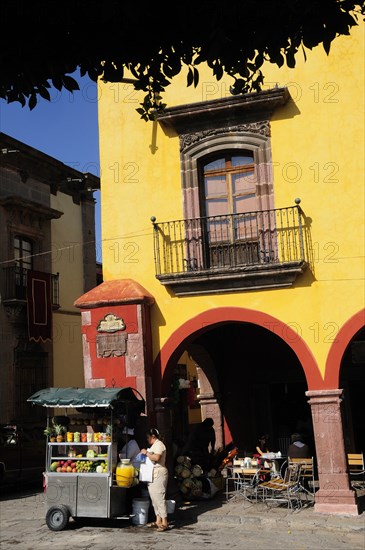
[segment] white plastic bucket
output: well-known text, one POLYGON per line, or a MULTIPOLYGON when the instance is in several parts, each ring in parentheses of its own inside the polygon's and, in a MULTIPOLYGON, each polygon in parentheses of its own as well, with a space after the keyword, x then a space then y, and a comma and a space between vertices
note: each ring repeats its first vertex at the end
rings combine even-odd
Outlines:
POLYGON ((135 498, 132 502, 132 523, 135 525, 146 525, 148 521, 149 507, 150 503, 149 499, 141 498, 135 498))
POLYGON ((176 504, 175 500, 166 500, 166 504, 167 514, 173 514, 175 510, 175 504, 176 504))

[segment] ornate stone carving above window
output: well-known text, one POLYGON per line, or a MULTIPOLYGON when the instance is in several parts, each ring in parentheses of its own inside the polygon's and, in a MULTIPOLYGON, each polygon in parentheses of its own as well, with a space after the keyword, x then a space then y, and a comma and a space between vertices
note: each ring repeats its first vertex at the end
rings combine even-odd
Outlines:
POLYGON ((270 124, 268 120, 264 120, 257 122, 249 122, 245 124, 236 125, 222 128, 212 128, 204 130, 180 135, 180 151, 185 152, 191 145, 196 144, 208 138, 230 134, 258 134, 266 137, 270 137, 270 124))

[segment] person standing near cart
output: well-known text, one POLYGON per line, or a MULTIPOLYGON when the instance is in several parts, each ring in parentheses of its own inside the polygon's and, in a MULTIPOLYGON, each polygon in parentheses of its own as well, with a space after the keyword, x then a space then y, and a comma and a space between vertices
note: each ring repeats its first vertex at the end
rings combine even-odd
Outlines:
POLYGON ((148 449, 141 449, 141 453, 145 454, 153 463, 152 481, 147 483, 148 490, 156 517, 156 521, 147 525, 150 527, 156 527, 158 532, 166 531, 168 527, 166 501, 166 492, 168 480, 168 470, 166 466, 166 447, 161 438, 159 431, 155 428, 150 428, 147 433, 147 440, 149 447, 148 449))

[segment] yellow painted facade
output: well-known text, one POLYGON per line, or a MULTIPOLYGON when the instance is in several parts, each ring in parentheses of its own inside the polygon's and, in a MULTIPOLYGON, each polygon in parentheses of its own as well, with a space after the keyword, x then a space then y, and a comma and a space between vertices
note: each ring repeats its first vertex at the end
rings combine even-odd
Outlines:
MULTIPOLYGON (((295 197, 300 197, 302 210, 311 221, 313 281, 309 271, 298 277, 292 288, 181 297, 174 296, 155 278, 151 216, 155 216, 158 222, 183 218, 179 146, 179 137, 156 123, 141 121, 136 111, 141 96, 127 84, 101 84, 99 107, 100 149, 102 180, 102 227, 104 280, 132 278, 145 287, 155 298, 157 306, 152 307, 153 354, 154 358, 168 339, 182 324, 204 311, 220 307, 240 307, 267 313, 288 325, 301 336, 313 355, 323 378, 328 353, 340 328, 364 306, 364 91, 364 26, 353 29, 350 37, 341 37, 333 43, 329 58, 320 47, 309 53, 306 64, 299 53, 295 69, 265 66, 266 87, 287 86, 291 96, 289 102, 275 111, 271 119, 271 139, 275 208, 293 206, 295 197)), ((186 74, 179 76, 167 90, 164 100, 169 107, 215 99, 229 95, 229 79, 218 82, 202 67, 198 88, 186 87, 186 74)))
POLYGON ((61 308, 53 312, 53 385, 57 387, 84 387, 83 357, 82 342, 80 338, 81 324, 80 312, 73 304, 76 298, 84 292, 82 216, 80 205, 74 203, 71 196, 60 192, 55 196, 51 194, 51 207, 64 213, 57 221, 52 221, 52 273, 60 272, 60 300, 61 308))

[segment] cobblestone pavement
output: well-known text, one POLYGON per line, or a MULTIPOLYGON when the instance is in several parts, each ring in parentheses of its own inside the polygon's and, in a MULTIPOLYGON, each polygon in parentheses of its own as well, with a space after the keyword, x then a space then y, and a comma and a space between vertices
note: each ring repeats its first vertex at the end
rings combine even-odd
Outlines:
POLYGON ((85 525, 71 519, 66 529, 59 532, 50 531, 45 522, 45 504, 44 493, 30 490, 3 493, 0 503, 0 549, 4 550, 17 548, 36 550, 50 547, 54 550, 76 549, 111 550, 118 549, 135 550, 147 550, 162 547, 166 550, 190 550, 193 546, 199 549, 206 548, 221 550, 227 549, 270 550, 288 549, 299 550, 309 549, 338 550, 365 550, 365 536, 364 513, 357 517, 331 516, 317 514, 310 508, 294 512, 279 508, 268 509, 265 504, 249 505, 241 501, 226 503, 222 495, 218 495, 210 501, 180 502, 170 520, 171 527, 167 532, 159 533, 144 526, 133 526, 129 520, 89 520, 85 525))

